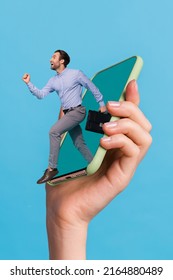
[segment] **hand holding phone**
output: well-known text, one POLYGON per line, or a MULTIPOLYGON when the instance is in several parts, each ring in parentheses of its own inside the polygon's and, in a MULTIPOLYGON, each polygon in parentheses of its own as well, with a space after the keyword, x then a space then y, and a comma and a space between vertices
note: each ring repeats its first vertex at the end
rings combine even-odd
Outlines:
MULTIPOLYGON (((47 220, 47 226, 49 243, 50 259, 67 260, 71 259, 82 260, 86 259, 86 249, 88 226, 91 220, 99 213, 119 194, 128 186, 137 168, 139 163, 144 157, 148 150, 152 140, 150 133, 151 125, 144 114, 138 107, 139 101, 139 95, 135 80, 128 83, 126 90, 126 101, 121 102, 117 108, 113 102, 108 103, 107 107, 109 112, 114 116, 119 115, 121 118, 117 120, 117 127, 111 128, 105 124, 103 128, 108 137, 101 138, 101 144, 103 148, 107 150, 106 155, 102 164, 98 171, 91 176, 83 176, 76 180, 67 181, 54 188, 46 184, 47 220), (104 140, 109 139, 109 141, 104 140)), ((124 228, 122 226, 122 233, 124 228)))

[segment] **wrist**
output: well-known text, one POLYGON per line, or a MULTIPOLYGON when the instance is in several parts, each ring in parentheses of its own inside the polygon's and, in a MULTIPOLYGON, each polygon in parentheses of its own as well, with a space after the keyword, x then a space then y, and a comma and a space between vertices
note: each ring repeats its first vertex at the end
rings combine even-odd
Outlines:
POLYGON ((79 224, 65 224, 65 225, 61 223, 50 227, 50 229, 48 225, 48 233, 49 245, 50 259, 55 260, 85 260, 86 258, 86 248, 87 234, 88 224, 83 222, 79 224))
POLYGON ((104 101, 100 101, 99 104, 100 107, 104 107, 105 105, 104 101))

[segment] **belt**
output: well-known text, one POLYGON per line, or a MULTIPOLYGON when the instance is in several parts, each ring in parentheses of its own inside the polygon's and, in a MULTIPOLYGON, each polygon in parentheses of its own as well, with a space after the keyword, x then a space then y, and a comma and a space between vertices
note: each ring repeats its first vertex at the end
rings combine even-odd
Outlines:
POLYGON ((66 113, 71 111, 75 109, 76 108, 81 106, 81 104, 75 107, 71 107, 67 109, 64 109, 63 111, 65 115, 66 113))

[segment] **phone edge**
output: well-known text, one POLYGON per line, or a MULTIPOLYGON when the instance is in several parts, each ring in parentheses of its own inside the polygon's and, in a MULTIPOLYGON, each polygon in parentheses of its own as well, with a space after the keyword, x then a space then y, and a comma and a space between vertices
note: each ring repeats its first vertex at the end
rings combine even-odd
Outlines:
MULTIPOLYGON (((142 68, 143 64, 143 59, 139 56, 133 56, 129 58, 122 61, 118 63, 113 65, 114 66, 125 61, 134 57, 136 57, 136 61, 129 76, 125 85, 121 96, 119 100, 119 101, 123 101, 124 100, 125 90, 128 83, 132 80, 137 80, 142 68)), ((86 170, 88 175, 94 174, 100 167, 102 163, 106 153, 106 151, 102 146, 101 148, 100 144, 96 152, 92 161, 88 165, 86 170)), ((114 121, 118 119, 117 117, 111 117, 110 121, 114 121)), ((97 74, 101 72, 101 71, 97 73, 97 74)), ((105 137, 107 136, 105 135, 104 135, 105 137)))

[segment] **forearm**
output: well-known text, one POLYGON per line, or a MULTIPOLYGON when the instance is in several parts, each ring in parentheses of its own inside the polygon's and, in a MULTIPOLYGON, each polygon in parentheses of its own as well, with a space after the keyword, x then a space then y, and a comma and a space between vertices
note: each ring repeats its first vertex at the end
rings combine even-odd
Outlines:
POLYGON ((97 87, 89 80, 88 81, 86 87, 87 89, 91 91, 95 98, 98 103, 99 103, 100 107, 105 106, 104 99, 103 101, 103 96, 97 87))
POLYGON ((30 92, 39 99, 43 98, 42 97, 42 95, 39 89, 36 87, 30 82, 26 84, 28 85, 27 86, 30 92))
POLYGON ((30 82, 28 83, 27 84, 28 88, 32 94, 38 98, 39 99, 41 99, 48 95, 49 93, 53 91, 51 87, 50 81, 48 84, 47 82, 47 84, 43 89, 39 89, 30 82))

